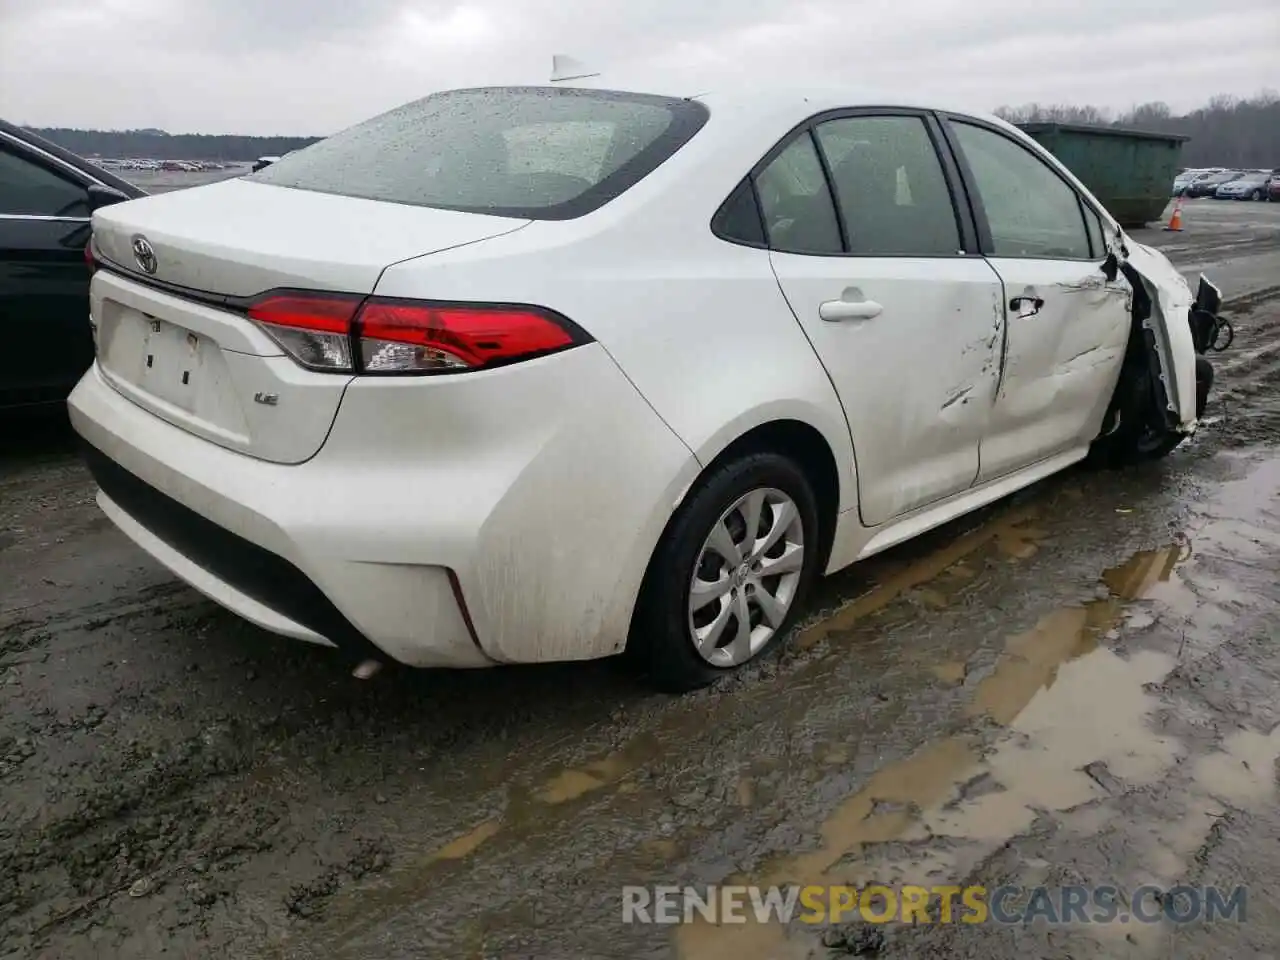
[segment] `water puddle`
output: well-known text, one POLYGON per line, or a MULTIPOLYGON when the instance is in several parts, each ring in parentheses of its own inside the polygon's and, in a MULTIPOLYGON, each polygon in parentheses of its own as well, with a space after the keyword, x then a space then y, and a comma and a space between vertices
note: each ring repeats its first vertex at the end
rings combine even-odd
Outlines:
POLYGON ((1280 726, 1267 735, 1253 730, 1240 730, 1227 737, 1221 751, 1209 754, 1196 760, 1192 775, 1199 785, 1214 798, 1239 807, 1254 807, 1271 800, 1277 792, 1277 778, 1280 774, 1277 764, 1280 759, 1280 726))
POLYGON ((1199 553, 1227 564, 1249 568, 1268 567, 1268 563, 1280 549, 1280 457, 1255 466, 1241 478, 1222 483, 1216 492, 1215 509, 1207 526, 1196 534, 1199 553))
POLYGON ((934 665, 930 670, 938 680, 945 684, 958 685, 963 683, 968 673, 968 665, 958 660, 934 665))
POLYGON ((644 841, 641 846, 642 851, 650 855, 660 863, 670 862, 680 854, 681 849, 677 841, 667 838, 661 838, 644 841))
POLYGON ((870 616, 880 612, 908 594, 912 594, 926 606, 937 608, 946 607, 950 601, 950 593, 939 579, 951 579, 954 590, 962 589, 975 579, 975 571, 962 561, 994 543, 999 551, 1013 561, 1030 557, 1036 552, 1036 541, 1044 538, 1044 531, 1027 525, 1039 515, 1035 508, 1027 507, 1012 510, 921 558, 887 570, 871 590, 839 609, 833 614, 799 632, 791 643, 797 650, 807 650, 831 636, 849 630, 870 616))
POLYGON ((985 714, 1004 726, 1011 723, 1041 690, 1053 686, 1061 664, 1093 651, 1098 645, 1100 632, 1109 628, 1116 622, 1120 607, 1119 601, 1107 600, 1081 607, 1059 610, 1047 616, 1029 631, 1007 641, 1005 654, 1001 657, 992 673, 981 682, 967 711, 972 715, 985 714))
POLYGON ((482 823, 473 829, 449 842, 428 859, 428 863, 443 861, 461 860, 467 857, 498 832, 500 828, 500 822, 494 818, 482 823))
MULTIPOLYGON (((441 882, 442 872, 470 860, 485 845, 520 842, 555 830, 563 814, 556 809, 609 788, 615 793, 636 793, 636 785, 624 778, 649 764, 661 753, 658 739, 652 734, 639 735, 623 748, 576 767, 564 769, 530 786, 512 785, 502 814, 486 820, 428 854, 416 857, 402 856, 396 867, 378 880, 378 890, 365 890, 360 901, 347 904, 349 916, 333 909, 329 928, 341 931, 332 944, 350 945, 389 916, 429 898, 431 889, 441 882)), ((649 859, 658 860, 676 855, 677 848, 665 840, 644 849, 649 859)))
MULTIPOLYGON (((876 772, 863 789, 839 805, 823 824, 818 848, 773 862, 757 875, 725 881, 769 885, 802 884, 951 883, 982 857, 1028 828, 1043 811, 1070 811, 1136 785, 1154 782, 1179 759, 1179 745, 1151 730, 1148 717, 1158 702, 1146 687, 1163 679, 1177 664, 1173 656, 1149 651, 1122 658, 1101 642, 1122 620, 1128 604, 1139 599, 1178 596, 1176 569, 1189 553, 1182 540, 1168 548, 1140 553, 1102 576, 1111 595, 1088 604, 1053 611, 1027 632, 1010 638, 994 669, 977 684, 966 713, 994 721, 1005 729, 995 748, 984 753, 978 736, 950 736, 876 772)), ((807 937, 790 939, 784 926, 749 924, 718 926, 698 920, 677 930, 677 951, 682 960, 782 960, 807 956, 812 944, 807 937)), ((963 682, 963 665, 946 664, 934 669, 940 680, 963 682)), ((1255 756, 1266 752, 1250 744, 1255 756)))
POLYGON ((617 752, 580 768, 564 770, 547 781, 534 795, 539 802, 554 805, 571 801, 615 783, 636 767, 635 750, 628 753, 617 752))
POLYGON ((1101 578, 1114 596, 1125 600, 1148 599, 1162 600, 1167 603, 1176 604, 1182 599, 1187 589, 1175 575, 1175 569, 1189 558, 1192 552, 1190 541, 1181 536, 1171 546, 1155 550, 1138 552, 1128 561, 1104 572, 1101 578))
POLYGON ((1179 748, 1173 740, 1153 734, 1146 719, 1158 700, 1144 691, 1145 684, 1159 682, 1177 663, 1171 656, 1147 651, 1126 659, 1101 646, 1084 654, 1072 653, 1048 673, 1026 677, 1029 682, 1043 681, 1035 696, 1017 695, 1007 703, 1026 702, 1006 723, 1014 735, 1003 741, 983 763, 983 772, 1004 788, 923 818, 930 835, 1002 842, 1028 828, 1040 811, 1066 810, 1157 779, 1178 759, 1179 748))
POLYGON ((1008 557, 1020 560, 1029 559, 1039 551, 1039 542, 1047 536, 1047 531, 1033 527, 1026 527, 1015 524, 998 526, 995 535, 995 544, 1000 553, 1008 557))

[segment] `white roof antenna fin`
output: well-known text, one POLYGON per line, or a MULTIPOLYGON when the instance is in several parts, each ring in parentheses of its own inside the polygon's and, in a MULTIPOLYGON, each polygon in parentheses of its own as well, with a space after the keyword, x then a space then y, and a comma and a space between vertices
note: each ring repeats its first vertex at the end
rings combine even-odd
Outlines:
POLYGON ((552 74, 550 79, 551 83, 583 79, 600 76, 599 71, 593 71, 580 61, 567 55, 557 54, 553 56, 552 74))

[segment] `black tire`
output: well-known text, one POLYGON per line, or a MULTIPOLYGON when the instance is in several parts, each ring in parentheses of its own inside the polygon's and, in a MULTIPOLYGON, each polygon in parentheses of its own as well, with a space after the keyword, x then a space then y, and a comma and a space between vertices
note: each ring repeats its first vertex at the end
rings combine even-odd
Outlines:
MULTIPOLYGON (((1144 365, 1139 372, 1126 371, 1122 374, 1113 408, 1120 418, 1119 424, 1095 440, 1090 451, 1090 461, 1102 466, 1117 468, 1160 459, 1170 454, 1186 440, 1186 434, 1173 433, 1152 423, 1149 415, 1151 390, 1149 369, 1144 365)), ((1202 355, 1196 358, 1197 417, 1203 417, 1214 376, 1212 364, 1202 355)))
POLYGON ((639 596, 627 646, 627 659, 652 685, 665 692, 680 693, 706 686, 746 664, 726 669, 711 665, 697 652, 691 635, 687 607, 694 566, 711 529, 739 498, 754 489, 771 486, 792 498, 802 519, 805 551, 798 587, 785 619, 767 644, 746 663, 754 663, 776 650, 795 620, 815 576, 821 550, 821 533, 816 502, 812 487, 802 470, 790 459, 772 452, 748 454, 715 467, 696 484, 667 526, 651 560, 639 596))
POLYGON ((1259 190, 1255 190, 1251 196, 1251 200, 1255 201, 1261 201, 1263 198, 1263 193, 1259 190))

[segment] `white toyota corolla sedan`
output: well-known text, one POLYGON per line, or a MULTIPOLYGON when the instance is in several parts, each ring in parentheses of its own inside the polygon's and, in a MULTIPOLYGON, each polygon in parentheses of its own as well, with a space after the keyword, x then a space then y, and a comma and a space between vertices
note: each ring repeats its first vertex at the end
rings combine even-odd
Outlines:
POLYGON ((138 545, 198 590, 269 631, 407 665, 461 667, 603 657, 627 650, 658 685, 674 690, 702 685, 766 653, 784 636, 812 581, 1096 454, 1114 462, 1164 455, 1197 425, 1210 372, 1192 330, 1207 307, 1161 255, 1132 241, 1069 171, 1016 129, 992 117, 838 93, 761 91, 665 96, 577 86, 476 88, 440 93, 383 114, 239 179, 106 207, 93 215, 91 306, 98 356, 69 401, 105 513, 138 545))

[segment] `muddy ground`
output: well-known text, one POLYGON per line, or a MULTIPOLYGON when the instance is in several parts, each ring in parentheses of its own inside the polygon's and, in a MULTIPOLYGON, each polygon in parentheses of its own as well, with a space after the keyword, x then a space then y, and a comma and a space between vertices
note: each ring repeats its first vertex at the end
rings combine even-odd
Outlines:
POLYGON ((1166 462, 1118 474, 1074 470, 825 582, 785 654, 716 689, 678 699, 648 693, 608 663, 447 674, 390 670, 361 683, 329 652, 262 634, 188 590, 138 551, 99 514, 65 428, 54 419, 6 424, 0 461, 0 958, 122 958, 747 957, 1256 957, 1280 955, 1278 773, 1280 697, 1280 205, 1190 203, 1184 234, 1147 233, 1188 270, 1207 269, 1224 281, 1237 331, 1205 428, 1166 462), (621 923, 622 884, 861 883, 882 882, 1250 886, 1245 924, 976 927, 649 926, 621 923))

